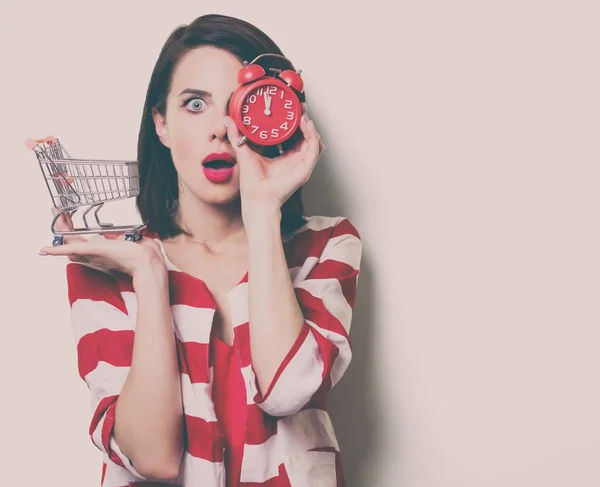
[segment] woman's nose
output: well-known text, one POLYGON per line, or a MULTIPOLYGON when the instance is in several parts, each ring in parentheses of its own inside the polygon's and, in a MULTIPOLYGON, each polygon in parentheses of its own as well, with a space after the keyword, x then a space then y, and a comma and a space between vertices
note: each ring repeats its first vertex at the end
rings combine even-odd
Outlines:
POLYGON ((223 118, 225 114, 225 110, 216 110, 212 116, 211 125, 211 131, 210 136, 211 140, 216 138, 221 139, 227 139, 227 129, 223 122, 223 118))

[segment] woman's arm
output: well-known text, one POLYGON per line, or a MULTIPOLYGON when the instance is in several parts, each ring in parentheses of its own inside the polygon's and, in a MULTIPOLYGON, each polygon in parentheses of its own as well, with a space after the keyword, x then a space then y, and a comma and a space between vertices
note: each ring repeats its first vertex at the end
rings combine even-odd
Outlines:
POLYGON ((170 310, 167 272, 163 265, 149 265, 134 275, 133 284, 138 304, 134 345, 130 371, 118 399, 115 414, 114 437, 121 450, 143 476, 159 479, 169 479, 177 477, 183 448, 182 432, 183 426, 183 416, 178 363, 172 318, 170 310))
POLYGON ((67 266, 67 280, 72 326, 76 342, 79 375, 87 384, 91 394, 93 412, 89 432, 92 441, 112 465, 126 469, 136 479, 168 480, 177 476, 183 448, 182 441, 183 418, 179 368, 169 297, 168 275, 159 246, 153 239, 145 238, 136 244, 124 241, 100 238, 90 241, 74 240, 62 246, 44 249, 49 255, 68 255, 73 262, 67 266), (108 269, 121 271, 114 275, 108 269))
POLYGON ((304 319, 293 288, 283 248, 280 226, 281 212, 263 213, 245 223, 249 242, 249 289, 250 342, 252 363, 260 392, 266 393, 280 365, 296 341, 303 327, 304 319))
POLYGON ((349 334, 355 300, 362 248, 359 232, 345 217, 334 223, 333 219, 317 231, 309 229, 304 231, 315 233, 308 239, 318 243, 309 250, 313 263, 303 269, 304 277, 291 280, 279 231, 275 223, 251 224, 249 233, 250 249, 249 307, 250 319, 250 354, 258 388, 254 401, 267 413, 274 416, 285 416, 294 414, 311 401, 320 402, 323 397, 342 377, 349 365, 352 355, 349 334))

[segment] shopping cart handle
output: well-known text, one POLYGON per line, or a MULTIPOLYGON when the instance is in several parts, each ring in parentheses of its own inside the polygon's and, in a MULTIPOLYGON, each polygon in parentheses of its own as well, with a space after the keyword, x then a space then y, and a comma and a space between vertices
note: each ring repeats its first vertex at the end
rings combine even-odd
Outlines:
POLYGON ((52 136, 47 136, 47 137, 40 139, 36 139, 30 138, 26 139, 25 144, 27 148, 33 150, 38 144, 43 143, 47 143, 45 142, 52 144, 56 139, 56 137, 52 136))

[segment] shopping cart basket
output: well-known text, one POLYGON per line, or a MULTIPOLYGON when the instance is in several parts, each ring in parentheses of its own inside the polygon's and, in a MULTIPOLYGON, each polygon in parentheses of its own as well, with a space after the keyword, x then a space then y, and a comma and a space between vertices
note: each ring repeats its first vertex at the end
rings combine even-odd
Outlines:
POLYGON ((85 234, 101 234, 109 232, 124 232, 126 240, 135 242, 142 238, 142 231, 147 225, 130 225, 116 226, 111 223, 101 222, 98 213, 105 202, 121 200, 134 197, 139 193, 138 161, 93 160, 72 158, 56 137, 49 136, 42 139, 27 139, 25 143, 27 147, 35 152, 43 175, 55 208, 59 210, 52 220, 51 230, 54 235, 53 246, 63 245, 64 235, 85 234), (79 208, 86 208, 83 214, 84 227, 62 232, 55 230, 56 221, 65 212, 72 216, 79 208), (93 209, 97 226, 92 227, 88 224, 87 215, 93 209))

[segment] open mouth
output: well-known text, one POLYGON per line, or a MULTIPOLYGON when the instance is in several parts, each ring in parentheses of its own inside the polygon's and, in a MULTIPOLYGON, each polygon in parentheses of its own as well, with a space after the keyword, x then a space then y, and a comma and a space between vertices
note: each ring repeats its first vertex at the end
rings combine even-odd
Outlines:
POLYGON ((229 161, 225 160, 220 160, 216 159, 218 160, 213 160, 206 162, 203 163, 203 167, 214 170, 224 169, 228 169, 233 167, 234 166, 234 162, 229 161))

